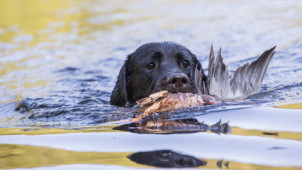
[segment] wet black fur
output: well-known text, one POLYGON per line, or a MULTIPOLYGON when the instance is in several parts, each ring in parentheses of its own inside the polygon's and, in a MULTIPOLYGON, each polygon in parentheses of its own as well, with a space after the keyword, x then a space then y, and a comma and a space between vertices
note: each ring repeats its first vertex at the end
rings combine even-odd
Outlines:
POLYGON ((194 70, 196 65, 202 69, 200 64, 195 55, 190 52, 187 48, 179 44, 172 42, 157 42, 153 43, 148 43, 141 46, 134 52, 128 56, 126 61, 121 69, 115 86, 112 92, 110 103, 111 105, 124 106, 128 103, 131 105, 135 103, 139 99, 146 97, 153 93, 163 90, 167 90, 170 92, 175 93, 176 91, 168 85, 167 81, 165 81, 167 76, 172 73, 183 73, 189 78, 189 82, 187 86, 183 88, 178 90, 178 92, 184 92, 198 93, 196 85, 194 82, 194 70), (151 62, 155 62, 156 68, 153 70, 147 70, 146 65, 151 62), (182 61, 187 60, 190 64, 187 68, 183 68, 182 61))

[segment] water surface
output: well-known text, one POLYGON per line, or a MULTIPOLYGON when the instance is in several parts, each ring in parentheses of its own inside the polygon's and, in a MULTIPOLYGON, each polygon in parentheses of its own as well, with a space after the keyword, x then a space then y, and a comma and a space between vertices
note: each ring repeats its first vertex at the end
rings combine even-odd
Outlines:
POLYGON ((104 168, 114 169, 182 167, 245 169, 302 169, 302 115, 302 96, 302 3, 298 1, 272 1, 268 0, 256 1, 189 1, 185 0, 145 1, 131 0, 127 1, 81 0, 66 1, 54 0, 34 0, 29 3, 19 0, 2 0, 0 4, 0 85, 0 168, 40 168, 67 169, 76 167, 93 169, 104 168), (254 60, 265 50, 277 45, 277 51, 266 74, 261 91, 245 101, 234 103, 227 103, 182 110, 152 117, 140 123, 124 123, 134 116, 131 112, 132 108, 118 108, 109 104, 110 95, 121 67, 126 57, 142 44, 155 41, 175 41, 187 47, 196 55, 206 70, 210 46, 214 46, 216 53, 221 46, 224 61, 229 64, 229 70, 233 71, 241 65, 254 60))

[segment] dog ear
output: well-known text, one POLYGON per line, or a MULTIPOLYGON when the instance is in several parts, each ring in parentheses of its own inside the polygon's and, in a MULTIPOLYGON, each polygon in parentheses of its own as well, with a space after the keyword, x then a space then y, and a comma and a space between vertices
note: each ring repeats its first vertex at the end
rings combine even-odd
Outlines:
POLYGON ((200 63, 197 59, 196 55, 192 53, 192 52, 188 50, 190 55, 191 55, 194 63, 194 70, 197 66, 198 70, 203 69, 200 67, 202 67, 200 63))
POLYGON ((124 64, 119 73, 116 84, 112 92, 110 100, 110 104, 112 105, 121 106, 125 106, 127 102, 128 97, 127 94, 127 78, 127 73, 128 59, 127 59, 124 64))
POLYGON ((194 55, 194 54, 190 52, 191 55, 195 64, 193 73, 194 73, 194 80, 198 88, 199 92, 199 93, 204 94, 209 94, 209 89, 207 81, 207 76, 204 74, 201 63, 198 61, 196 55, 194 55))

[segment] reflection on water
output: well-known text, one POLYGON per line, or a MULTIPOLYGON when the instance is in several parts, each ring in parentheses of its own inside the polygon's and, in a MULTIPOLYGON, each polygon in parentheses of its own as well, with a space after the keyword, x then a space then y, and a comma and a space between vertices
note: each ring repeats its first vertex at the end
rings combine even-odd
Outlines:
MULTIPOLYGON (((301 128, 296 122, 300 120, 296 112, 289 108, 301 109, 302 75, 302 33, 302 2, 294 0, 273 2, 269 0, 255 1, 206 1, 168 0, 160 1, 144 0, 117 1, 79 0, 66 1, 56 0, 33 0, 29 3, 21 0, 1 0, 0 6, 0 135, 37 135, 86 132, 111 133, 135 134, 149 137, 155 134, 162 135, 161 141, 165 134, 174 135, 181 135, 188 133, 196 135, 206 131, 221 134, 219 141, 232 141, 239 144, 241 140, 232 138, 228 135, 237 135, 249 141, 254 137, 273 139, 280 143, 285 140, 289 142, 301 142, 301 128), (210 45, 223 47, 223 55, 230 71, 247 62, 252 62, 262 51, 277 44, 277 51, 267 72, 261 91, 245 101, 236 103, 228 103, 182 110, 153 117, 138 123, 124 124, 123 121, 133 117, 132 108, 120 108, 109 105, 109 98, 117 76, 126 56, 142 44, 154 41, 176 41, 187 47, 196 55, 206 69, 210 45), (284 114, 290 116, 283 128, 289 126, 288 130, 277 128, 276 123, 267 121, 273 117, 276 122, 282 122, 284 114), (279 106, 281 111, 269 113, 258 106, 279 106), (259 114, 250 112, 247 107, 259 107, 259 114), (230 125, 236 126, 230 133, 230 125), (229 123, 220 123, 220 118, 224 121, 229 123), (202 121, 207 118, 211 123, 202 121), (221 112, 226 117, 218 116, 221 112), (290 117, 296 118, 294 123, 290 117)), ((127 158, 130 154, 157 153, 167 148, 159 148, 149 152, 122 153, 102 153, 100 157, 74 152, 37 147, 37 155, 32 156, 27 147, 36 147, 22 145, 1 145, 0 168, 18 168, 85 163, 90 163, 126 166, 147 166, 151 164, 136 164, 127 158), (54 160, 52 151, 59 154, 62 161, 54 160), (39 162, 41 155, 45 161, 39 162), (86 157, 86 161, 81 161, 81 157, 86 157), (111 160, 103 159, 110 156, 111 160)), ((176 157, 168 160, 182 160, 183 165, 202 165, 201 160, 207 160, 207 164, 201 167, 211 168, 254 169, 271 169, 281 161, 277 159, 267 167, 266 161, 253 165, 254 156, 249 157, 242 154, 243 162, 232 161, 232 156, 226 157, 227 161, 222 161, 220 156, 211 156, 211 153, 220 153, 216 148, 205 153, 206 157, 201 159, 179 153, 175 150, 166 150, 176 157)), ((291 158, 295 160, 302 155, 294 154, 290 147, 268 145, 263 148, 271 148, 267 158, 277 155, 279 159, 291 158)), ((253 148, 263 143, 254 143, 240 148, 253 148)), ((302 165, 294 161, 290 164, 288 159, 285 160, 293 167, 302 165)), ((241 154, 240 150, 235 148, 234 153, 241 154)), ((276 169, 285 169, 288 167, 284 166, 276 169)), ((21 141, 26 136, 19 136, 21 141)), ((176 140, 182 140, 181 136, 176 140)))
MULTIPOLYGON (((78 152, 45 147, 22 145, 16 145, 0 144, 1 151, 0 154, 0 169, 24 168, 45 167, 54 166, 76 164, 82 164, 87 165, 84 167, 89 167, 88 164, 103 165, 115 165, 127 167, 137 167, 146 168, 151 166, 156 167, 161 167, 170 168, 175 167, 179 168, 192 167, 200 167, 208 169, 215 169, 219 168, 226 169, 230 168, 231 169, 268 169, 266 170, 275 169, 279 170, 294 169, 298 169, 300 168, 278 167, 273 167, 250 164, 244 164, 239 162, 217 159, 219 160, 199 158, 169 150, 161 150, 142 152, 131 153, 127 152, 78 152)), ((100 167, 102 170, 104 167, 100 167)))
POLYGON ((191 133, 204 132, 208 130, 214 133, 221 134, 226 134, 230 132, 231 130, 230 125, 227 123, 221 123, 221 121, 219 121, 215 124, 211 126, 208 125, 200 122, 198 122, 198 120, 192 118, 190 119, 181 119, 175 120, 163 119, 159 119, 147 118, 143 120, 142 121, 129 124, 127 124, 112 128, 115 130, 119 130, 132 132, 136 133, 157 134, 164 134, 185 133, 191 133))
POLYGON ((173 167, 177 168, 196 167, 207 165, 205 164, 208 163, 204 160, 200 160, 195 158, 191 156, 180 154, 179 153, 168 150, 160 150, 158 151, 144 152, 140 152, 132 154, 127 157, 131 160, 140 164, 143 164, 158 167, 173 168, 173 167))
POLYGON ((31 146, 23 145, 13 145, 1 144, 0 147, 1 148, 0 155, 0 168, 6 169, 19 168, 28 168, 48 166, 64 165, 73 164, 99 164, 112 165, 112 164, 116 165, 125 166, 125 165, 130 166, 135 166, 135 164, 130 162, 126 157, 131 153, 113 153, 115 152, 110 153, 106 152, 102 153, 98 152, 81 152, 69 151, 60 149, 56 149, 44 147, 31 146))
MULTIPOLYGON (((173 168, 181 168, 205 166, 207 165, 207 161, 205 160, 198 159, 192 156, 186 155, 181 154, 170 150, 157 150, 159 151, 141 152, 135 153, 128 156, 129 159, 137 163, 142 164, 148 165, 156 167, 173 168)), ((216 164, 218 168, 225 168, 229 169, 229 167, 230 161, 218 160, 216 164)))

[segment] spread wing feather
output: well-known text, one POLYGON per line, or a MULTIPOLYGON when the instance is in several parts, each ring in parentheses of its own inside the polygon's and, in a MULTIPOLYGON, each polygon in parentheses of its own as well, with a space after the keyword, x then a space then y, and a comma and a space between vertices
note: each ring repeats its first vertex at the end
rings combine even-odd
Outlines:
POLYGON ((250 64, 248 63, 236 69, 236 70, 232 78, 229 75, 229 71, 227 65, 223 62, 223 58, 221 55, 221 49, 219 50, 217 58, 214 55, 214 51, 212 46, 209 58, 208 82, 209 90, 210 95, 216 95, 223 99, 227 99, 231 98, 236 99, 242 99, 247 97, 255 93, 259 92, 262 84, 263 79, 269 64, 275 52, 276 45, 275 47, 265 51, 258 59, 250 64))

